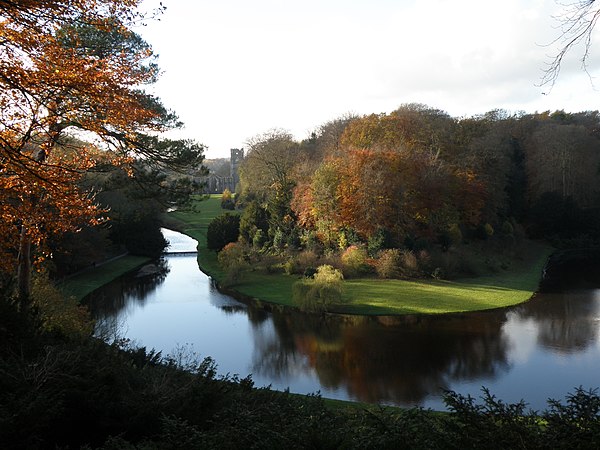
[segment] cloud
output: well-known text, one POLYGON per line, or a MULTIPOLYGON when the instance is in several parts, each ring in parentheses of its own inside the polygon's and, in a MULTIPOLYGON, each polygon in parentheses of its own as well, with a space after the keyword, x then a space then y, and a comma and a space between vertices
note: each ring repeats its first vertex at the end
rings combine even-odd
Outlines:
POLYGON ((541 95, 546 89, 538 86, 547 57, 556 47, 541 45, 551 43, 557 34, 552 17, 561 7, 556 3, 540 0, 509 0, 491 3, 472 0, 430 0, 426 2, 381 0, 360 1, 322 0, 289 1, 261 0, 250 2, 239 0, 179 0, 169 5, 165 18, 141 31, 159 52, 165 73, 155 92, 187 122, 186 133, 209 145, 214 152, 226 153, 230 147, 240 147, 247 138, 273 127, 289 129, 300 139, 320 124, 350 111, 359 113, 388 112, 407 102, 420 102, 447 111, 453 115, 478 114, 497 108, 531 111, 537 109, 590 109, 600 98, 582 72, 576 51, 565 60, 559 82, 549 95, 541 95))

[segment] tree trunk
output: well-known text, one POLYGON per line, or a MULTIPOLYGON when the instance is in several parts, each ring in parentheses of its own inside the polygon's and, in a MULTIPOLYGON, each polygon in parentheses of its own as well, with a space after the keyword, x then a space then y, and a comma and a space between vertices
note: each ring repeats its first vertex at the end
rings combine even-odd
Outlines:
POLYGON ((22 226, 20 239, 18 261, 18 298, 21 311, 24 311, 29 308, 31 289, 31 242, 27 234, 25 226, 22 226))

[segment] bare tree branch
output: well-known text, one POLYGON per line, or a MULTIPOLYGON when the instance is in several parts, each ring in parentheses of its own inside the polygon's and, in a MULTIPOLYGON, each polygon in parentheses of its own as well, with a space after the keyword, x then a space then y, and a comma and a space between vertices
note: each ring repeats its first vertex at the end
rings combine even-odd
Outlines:
POLYGON ((548 45, 551 46, 558 44, 559 48, 558 52, 550 57, 550 61, 545 69, 540 85, 549 85, 551 90, 559 77, 564 58, 572 49, 578 45, 583 45, 583 53, 580 59, 582 68, 588 75, 591 79, 592 77, 588 69, 588 63, 590 55, 593 33, 600 15, 600 8, 595 0, 577 0, 566 3, 560 3, 564 8, 564 12, 554 18, 558 23, 557 29, 560 29, 560 35, 548 45))

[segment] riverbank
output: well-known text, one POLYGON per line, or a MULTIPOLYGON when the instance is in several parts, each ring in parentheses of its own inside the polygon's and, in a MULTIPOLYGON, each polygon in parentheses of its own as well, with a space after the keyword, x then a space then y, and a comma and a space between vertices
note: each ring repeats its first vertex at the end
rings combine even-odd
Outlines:
POLYGON ((151 261, 151 259, 143 256, 126 255, 112 260, 80 273, 65 280, 59 284, 60 289, 66 294, 74 297, 79 301, 95 290, 123 275, 151 261))
MULTIPOLYGON (((509 269, 479 277, 449 281, 430 279, 398 280, 386 280, 371 278, 348 279, 344 283, 343 303, 330 311, 337 313, 369 315, 436 314, 466 312, 507 307, 527 301, 537 291, 544 266, 553 249, 549 245, 525 240, 521 246, 522 259, 513 261, 509 269)), ((211 219, 226 212, 220 208, 220 197, 213 195, 209 199, 196 203, 191 210, 170 212, 166 219, 170 226, 198 240, 198 263, 201 269, 219 283, 225 276, 218 264, 216 253, 206 248, 206 231, 211 219)), ((245 297, 284 306, 292 306, 292 287, 299 276, 280 273, 272 274, 249 271, 231 289, 245 297)))

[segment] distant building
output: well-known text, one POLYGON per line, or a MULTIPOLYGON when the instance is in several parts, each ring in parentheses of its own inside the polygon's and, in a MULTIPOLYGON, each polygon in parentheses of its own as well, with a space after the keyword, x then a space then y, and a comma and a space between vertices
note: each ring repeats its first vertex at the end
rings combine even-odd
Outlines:
POLYGON ((205 187, 204 189, 205 193, 222 193, 225 189, 229 189, 231 192, 235 192, 236 186, 239 182, 239 174, 238 170, 240 165, 244 158, 244 149, 230 149, 229 176, 220 175, 212 172, 207 176, 198 181, 205 182, 205 187))
POLYGON ((234 149, 236 148, 230 150, 230 176, 233 180, 234 189, 230 189, 233 193, 236 185, 239 181, 239 175, 238 170, 240 165, 244 158, 244 149, 234 149))

